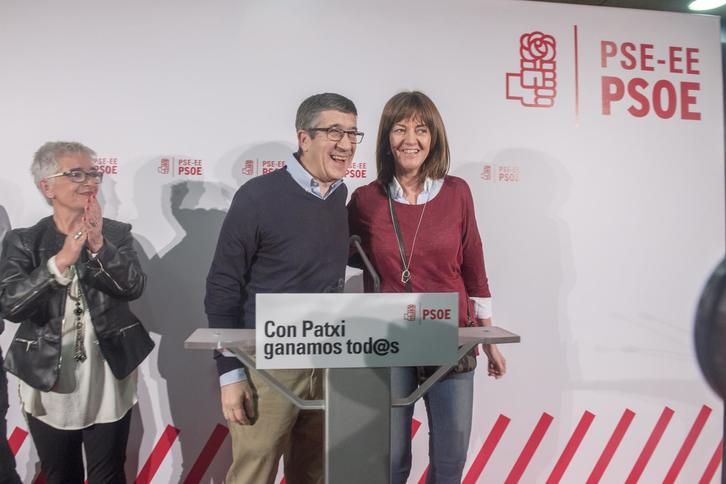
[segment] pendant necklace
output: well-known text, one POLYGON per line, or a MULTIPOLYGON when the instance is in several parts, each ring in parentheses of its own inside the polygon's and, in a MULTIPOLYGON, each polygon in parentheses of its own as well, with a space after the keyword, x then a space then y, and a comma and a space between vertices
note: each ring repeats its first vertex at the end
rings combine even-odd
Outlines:
MULTIPOLYGON (((403 249, 400 251, 401 260, 403 269, 401 275, 401 280, 402 284, 407 285, 411 279, 411 275, 410 268, 414 252, 415 245, 419 231, 429 198, 428 195, 425 204, 424 202, 414 235, 411 248, 408 259, 406 260, 403 249)), ((403 240, 401 240, 400 246, 401 250, 403 247, 403 240)))
POLYGON ((84 362, 87 358, 84 346, 84 337, 85 329, 82 317, 85 310, 82 292, 80 287, 80 283, 75 270, 72 265, 73 277, 68 293, 69 297, 75 304, 73 311, 75 318, 75 330, 74 359, 79 362, 84 362))

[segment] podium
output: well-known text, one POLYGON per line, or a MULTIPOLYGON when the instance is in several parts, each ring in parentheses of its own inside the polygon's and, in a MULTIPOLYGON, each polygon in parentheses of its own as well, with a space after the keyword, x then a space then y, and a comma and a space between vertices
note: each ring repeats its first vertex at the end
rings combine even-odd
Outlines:
MULTIPOLYGON (((390 483, 390 407, 412 405, 425 394, 428 389, 448 373, 458 361, 441 366, 410 395, 400 399, 392 399, 390 385, 390 367, 324 368, 325 400, 302 400, 281 384, 266 370, 258 369, 255 358, 256 342, 255 329, 213 329, 203 328, 195 331, 185 342, 186 349, 227 350, 300 409, 325 411, 324 449, 325 453, 325 482, 329 484, 345 483, 350 484, 390 483)), ((497 327, 469 327, 458 329, 458 360, 479 344, 519 343, 520 336, 497 327)))

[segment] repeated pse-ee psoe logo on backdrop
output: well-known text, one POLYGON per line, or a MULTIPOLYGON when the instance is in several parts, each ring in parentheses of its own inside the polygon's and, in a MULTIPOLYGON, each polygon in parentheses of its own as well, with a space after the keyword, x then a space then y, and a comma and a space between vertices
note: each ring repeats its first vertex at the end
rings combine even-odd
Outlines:
MULTIPOLYGON (((268 160, 256 158, 254 159, 247 159, 242 162, 241 171, 241 175, 252 177, 264 174, 283 168, 287 163, 283 160, 268 160)), ((368 168, 366 162, 353 161, 350 166, 346 171, 345 178, 368 178, 368 168)))
MULTIPOLYGON (((287 163, 283 160, 268 160, 256 158, 254 159, 247 159, 242 162, 241 171, 241 175, 253 177, 264 174, 283 168, 287 163)), ((354 161, 346 171, 346 178, 367 178, 368 174, 368 170, 367 163, 354 161)))
MULTIPOLYGON (((155 168, 157 173, 174 177, 204 177, 206 173, 206 162, 200 158, 186 157, 163 156, 158 159, 155 168)), ((284 168, 286 164, 285 160, 256 158, 240 160, 239 165, 236 169, 243 177, 254 177, 284 168)), ((367 162, 353 162, 346 172, 346 178, 367 178, 369 174, 367 162)), ((100 158, 97 163, 104 173, 117 174, 118 157, 112 158, 100 158)))

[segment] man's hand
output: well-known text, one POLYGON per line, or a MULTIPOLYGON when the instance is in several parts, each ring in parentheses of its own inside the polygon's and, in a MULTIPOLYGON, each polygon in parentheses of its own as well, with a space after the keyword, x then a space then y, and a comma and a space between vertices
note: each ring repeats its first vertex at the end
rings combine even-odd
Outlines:
POLYGON ((222 411, 225 419, 231 423, 236 423, 240 425, 251 425, 252 421, 256 417, 254 406, 253 392, 247 380, 221 386, 221 397, 222 411))
POLYGON ((488 375, 492 376, 496 379, 502 378, 506 372, 506 361, 495 344, 483 344, 482 347, 488 359, 488 375))

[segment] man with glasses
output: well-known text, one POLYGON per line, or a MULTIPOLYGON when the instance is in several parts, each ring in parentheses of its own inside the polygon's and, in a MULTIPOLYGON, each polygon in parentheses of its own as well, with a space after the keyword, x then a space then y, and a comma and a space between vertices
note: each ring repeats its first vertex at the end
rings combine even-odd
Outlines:
MULTIPOLYGON (((207 280, 205 306, 210 328, 255 328, 255 295, 259 293, 316 293, 341 291, 344 283, 348 241, 346 202, 347 190, 342 180, 364 135, 356 129, 357 111, 352 101, 338 94, 326 93, 308 97, 298 108, 296 120, 298 151, 289 157, 285 168, 250 180, 238 190, 223 224, 214 258, 207 280)), ((229 424, 233 448, 233 460, 225 482, 244 484, 270 484, 274 482, 280 457, 284 456, 286 484, 323 484, 323 416, 321 411, 301 411, 244 367, 237 358, 215 354, 220 378, 222 411, 229 424)), ((322 399, 322 374, 315 370, 271 370, 274 376, 303 399, 322 399)))

